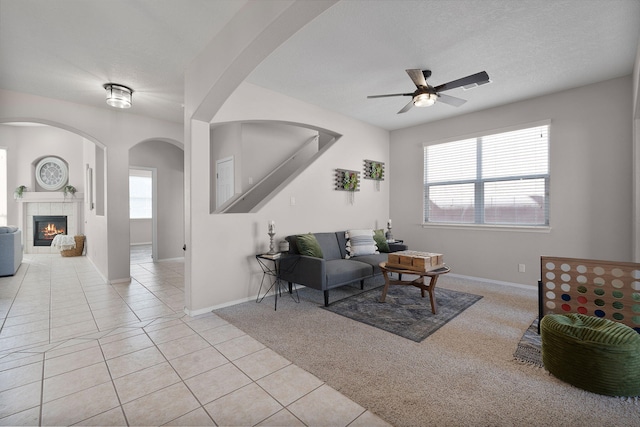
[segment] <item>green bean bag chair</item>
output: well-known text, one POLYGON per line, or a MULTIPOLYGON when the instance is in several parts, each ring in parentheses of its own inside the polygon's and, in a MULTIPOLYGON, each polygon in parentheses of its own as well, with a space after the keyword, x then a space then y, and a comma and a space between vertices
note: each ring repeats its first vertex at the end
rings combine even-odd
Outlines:
POLYGON ((612 396, 640 396, 640 334, 623 324, 606 319, 578 314, 551 314, 544 316, 540 324, 542 348, 542 359, 545 368, 557 378, 582 389, 595 393, 612 396))

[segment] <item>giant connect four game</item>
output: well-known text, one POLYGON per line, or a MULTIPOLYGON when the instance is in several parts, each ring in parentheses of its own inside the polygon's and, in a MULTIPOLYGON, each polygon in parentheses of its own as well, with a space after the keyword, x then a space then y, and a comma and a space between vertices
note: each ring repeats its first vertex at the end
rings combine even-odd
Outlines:
POLYGON ((540 319, 547 314, 560 314, 577 313, 604 318, 625 324, 640 333, 640 264, 582 259, 553 257, 543 256, 541 260, 541 276, 539 302, 540 319))

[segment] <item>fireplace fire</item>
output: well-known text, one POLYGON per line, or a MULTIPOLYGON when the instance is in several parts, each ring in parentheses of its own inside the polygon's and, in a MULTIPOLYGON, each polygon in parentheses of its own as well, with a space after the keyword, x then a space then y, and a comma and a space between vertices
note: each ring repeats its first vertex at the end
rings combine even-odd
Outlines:
POLYGON ((55 236, 59 234, 67 234, 67 216, 33 216, 33 231, 34 229, 33 242, 33 246, 50 246, 55 236))

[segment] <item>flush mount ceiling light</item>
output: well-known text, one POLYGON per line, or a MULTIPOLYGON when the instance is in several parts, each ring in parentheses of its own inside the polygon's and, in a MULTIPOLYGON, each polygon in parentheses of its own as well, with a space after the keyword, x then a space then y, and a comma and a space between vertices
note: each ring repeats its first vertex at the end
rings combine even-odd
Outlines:
POLYGON ((433 105, 436 101, 438 97, 435 93, 420 93, 413 98, 413 104, 417 107, 427 107, 433 105))
POLYGON ((125 86, 117 84, 112 83, 108 83, 103 85, 103 86, 106 91, 106 103, 112 107, 121 108, 130 108, 132 104, 132 96, 133 90, 125 86))

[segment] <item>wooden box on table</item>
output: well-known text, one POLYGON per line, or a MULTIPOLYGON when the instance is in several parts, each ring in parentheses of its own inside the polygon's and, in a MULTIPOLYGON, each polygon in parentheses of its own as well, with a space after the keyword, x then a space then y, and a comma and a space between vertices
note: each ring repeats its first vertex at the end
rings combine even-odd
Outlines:
POLYGON ((387 266, 394 268, 399 268, 413 271, 426 272, 438 269, 444 266, 443 254, 408 250, 391 253, 388 256, 387 266))

